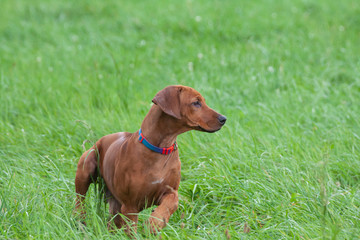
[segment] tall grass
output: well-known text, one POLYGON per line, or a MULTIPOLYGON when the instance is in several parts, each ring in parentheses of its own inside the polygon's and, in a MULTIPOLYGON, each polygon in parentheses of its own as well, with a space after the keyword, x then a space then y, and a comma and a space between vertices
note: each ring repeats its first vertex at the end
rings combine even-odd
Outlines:
MULTIPOLYGON (((161 234, 163 239, 360 239, 360 211, 359 110, 360 94, 360 4, 357 0, 334 1, 276 1, 268 0, 246 1, 106 1, 2 0, 0 10, 0 199, 1 237, 5 239, 113 239, 126 237, 122 231, 111 233, 107 230, 108 215, 104 212, 98 214, 96 192, 92 187, 87 200, 87 227, 82 227, 72 213, 75 199, 74 180, 77 162, 83 151, 82 143, 87 148, 100 136, 119 131, 137 131, 150 106, 152 97, 165 86, 175 84, 192 86, 202 93, 210 106, 227 116, 228 121, 222 130, 214 134, 191 132, 181 135, 178 140, 182 167, 179 208, 161 234)), ((142 225, 150 212, 146 211, 140 215, 138 238, 154 239, 142 225)))

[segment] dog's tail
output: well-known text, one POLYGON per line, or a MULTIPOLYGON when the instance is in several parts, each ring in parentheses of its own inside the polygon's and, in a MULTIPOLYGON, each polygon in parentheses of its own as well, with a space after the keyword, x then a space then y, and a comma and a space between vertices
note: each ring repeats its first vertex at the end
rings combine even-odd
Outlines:
POLYGON ((106 185, 101 175, 100 167, 101 143, 101 139, 97 140, 98 141, 94 140, 96 136, 95 135, 90 125, 84 121, 80 120, 75 120, 78 122, 84 127, 88 130, 88 139, 84 140, 82 146, 84 152, 79 161, 75 182, 76 193, 78 194, 77 199, 77 205, 79 209, 79 207, 85 199, 86 192, 88 191, 89 186, 90 182, 94 184, 94 191, 97 202, 97 213, 102 213, 101 209, 105 200, 106 185), (89 143, 93 146, 88 150, 86 151, 86 143, 89 143))
POLYGON ((100 167, 100 154, 101 150, 100 145, 98 140, 94 145, 97 161, 97 165, 96 172, 97 170, 96 179, 93 179, 94 187, 94 191, 96 200, 96 205, 97 213, 99 216, 103 216, 105 212, 106 208, 106 190, 107 192, 106 184, 101 174, 100 167))
POLYGON ((84 160, 84 165, 86 161, 96 161, 96 168, 91 176, 91 183, 93 183, 94 188, 94 192, 96 203, 96 211, 99 216, 105 215, 104 214, 104 209, 107 206, 103 203, 106 203, 106 184, 101 174, 100 167, 101 145, 99 140, 94 143, 94 142, 87 140, 86 139, 83 143, 83 147, 85 150, 85 143, 88 142, 93 143, 93 146, 89 149, 87 154, 84 160))

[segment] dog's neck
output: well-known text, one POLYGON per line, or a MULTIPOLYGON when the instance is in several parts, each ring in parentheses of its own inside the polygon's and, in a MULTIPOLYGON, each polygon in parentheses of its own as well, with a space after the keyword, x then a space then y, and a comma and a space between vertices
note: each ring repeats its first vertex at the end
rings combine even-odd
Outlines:
POLYGON ((145 138, 152 144, 156 146, 161 148, 165 147, 169 147, 174 144, 178 135, 189 130, 182 126, 181 121, 173 117, 168 115, 162 111, 160 107, 154 104, 144 119, 141 125, 142 132, 145 138))

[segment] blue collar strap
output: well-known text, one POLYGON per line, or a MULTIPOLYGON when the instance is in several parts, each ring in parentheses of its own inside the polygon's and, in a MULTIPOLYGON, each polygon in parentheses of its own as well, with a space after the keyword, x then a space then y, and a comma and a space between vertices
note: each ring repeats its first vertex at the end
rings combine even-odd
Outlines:
POLYGON ((155 146, 148 142, 144 136, 143 135, 141 129, 139 131, 139 142, 144 144, 147 148, 155 152, 162 154, 167 155, 171 153, 175 150, 177 149, 177 143, 175 142, 171 147, 165 148, 160 148, 155 146))

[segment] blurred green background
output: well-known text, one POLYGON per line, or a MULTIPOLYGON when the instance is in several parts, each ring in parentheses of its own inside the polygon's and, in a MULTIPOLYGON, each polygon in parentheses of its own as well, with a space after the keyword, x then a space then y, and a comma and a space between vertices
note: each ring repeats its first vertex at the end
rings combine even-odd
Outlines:
MULTIPOLYGON (((81 228, 72 213, 75 198, 74 181, 77 162, 83 151, 83 140, 93 141, 107 134, 119 131, 137 131, 150 106, 152 97, 166 85, 179 84, 193 87, 203 94, 210 106, 228 117, 227 125, 214 135, 192 131, 178 137, 182 166, 182 180, 179 191, 181 196, 179 208, 161 234, 163 239, 360 239, 360 162, 359 158, 360 46, 360 2, 356 0, 333 1, 327 0, 312 1, 308 0, 284 1, 267 0, 245 1, 207 1, 203 0, 171 1, 107 1, 1 0, 0 5, 0 201, 1 239, 86 239, 125 238, 124 232, 108 233, 107 228, 107 217, 105 209, 100 215, 96 209, 96 197, 94 191, 89 194, 87 227, 81 228)), ((137 239, 158 237, 149 236, 141 221, 137 239)), ((145 220, 150 211, 145 211, 139 218, 145 220)))

